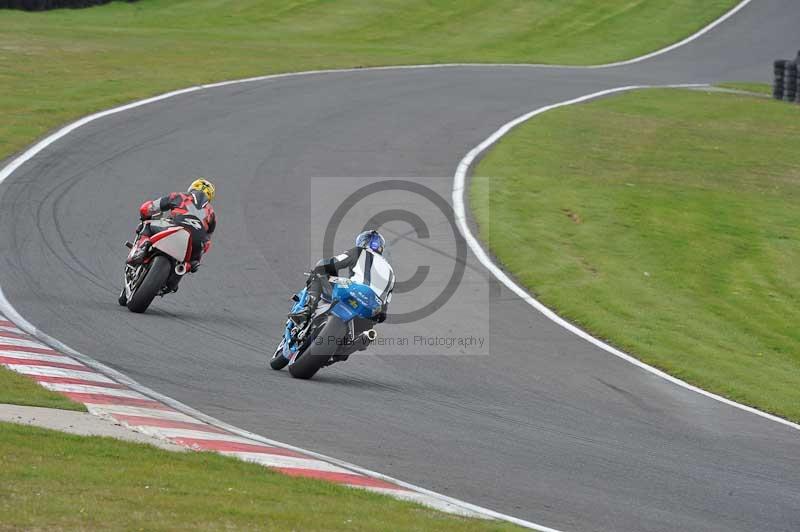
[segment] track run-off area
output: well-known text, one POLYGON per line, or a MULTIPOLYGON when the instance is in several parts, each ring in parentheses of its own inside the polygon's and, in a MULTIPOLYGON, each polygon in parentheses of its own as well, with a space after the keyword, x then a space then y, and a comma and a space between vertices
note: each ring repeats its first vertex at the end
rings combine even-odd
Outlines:
POLYGON ((769 79, 773 58, 794 56, 800 14, 789 0, 754 0, 690 42, 645 60, 603 68, 467 65, 350 70, 288 75, 191 89, 82 123, 9 172, 0 189, 0 287, 11 306, 37 329, 143 385, 230 425, 333 457, 493 510, 562 530, 796 530, 800 528, 800 435, 795 429, 694 392, 614 356, 536 312, 490 272, 465 246, 441 202, 451 202, 454 172, 465 155, 504 124, 537 109, 620 87, 769 79), (324 252, 322 240, 335 212, 351 192, 372 185, 376 191, 356 204, 335 232, 334 250, 348 247, 353 234, 370 218, 386 214, 392 262, 406 293, 398 289, 392 311, 409 318, 378 328, 385 342, 305 383, 268 369, 266 361, 279 337, 290 294, 302 285, 304 272, 324 252), (134 316, 116 304, 126 240, 135 226, 137 204, 149 197, 185 187, 189 175, 215 176, 220 227, 202 269, 174 296, 156 301, 148 314, 134 316), (448 295, 433 313, 415 312, 442 293, 448 295), (397 217, 400 212, 414 212, 420 220, 397 217))

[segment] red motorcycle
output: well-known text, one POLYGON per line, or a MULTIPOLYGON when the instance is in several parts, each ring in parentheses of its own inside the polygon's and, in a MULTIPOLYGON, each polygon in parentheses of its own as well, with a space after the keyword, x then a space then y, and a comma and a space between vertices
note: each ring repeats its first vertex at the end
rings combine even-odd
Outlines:
POLYGON ((126 246, 130 248, 125 267, 123 288, 118 299, 119 304, 128 308, 133 313, 144 313, 157 295, 163 296, 174 291, 170 286, 178 286, 169 282, 173 276, 183 277, 190 269, 190 259, 192 251, 192 239, 188 226, 197 229, 193 224, 201 222, 193 217, 184 217, 180 222, 167 218, 143 221, 137 232, 136 244, 126 241, 126 246))

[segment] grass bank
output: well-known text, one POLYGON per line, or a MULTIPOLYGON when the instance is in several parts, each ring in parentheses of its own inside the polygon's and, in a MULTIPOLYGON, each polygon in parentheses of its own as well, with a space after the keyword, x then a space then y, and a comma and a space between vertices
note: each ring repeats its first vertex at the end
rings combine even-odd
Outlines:
POLYGON ((0 404, 11 404, 27 406, 34 406, 81 411, 87 410, 82 404, 77 403, 58 393, 43 388, 30 378, 0 367, 0 404))
POLYGON ((476 169, 476 178, 470 191, 471 205, 485 242, 508 270, 546 304, 566 318, 653 365, 687 381, 730 398, 800 422, 800 278, 797 267, 800 262, 800 154, 791 140, 800 135, 800 107, 757 97, 681 90, 648 90, 548 112, 513 131, 492 150, 476 169))
POLYGON ((96 437, 88 438, 0 422, 0 513, 4 530, 298 530, 386 530, 388 522, 392 530, 483 531, 508 531, 519 529, 506 523, 461 518, 390 498, 321 481, 286 477, 259 466, 209 453, 174 453, 149 446, 96 437))

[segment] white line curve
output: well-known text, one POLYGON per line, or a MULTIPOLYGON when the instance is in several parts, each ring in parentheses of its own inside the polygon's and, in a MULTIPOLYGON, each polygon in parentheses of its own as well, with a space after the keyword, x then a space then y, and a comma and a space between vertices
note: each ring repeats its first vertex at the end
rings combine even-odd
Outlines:
POLYGON ((630 65, 637 63, 665 54, 692 42, 696 40, 725 22, 736 14, 750 4, 752 0, 742 0, 739 4, 708 25, 686 38, 678 42, 648 54, 631 59, 617 62, 600 65, 588 66, 584 68, 607 68, 630 65))
POLYGON ((472 233, 469 227, 464 199, 465 189, 468 173, 478 157, 514 128, 536 116, 555 109, 580 103, 610 95, 639 89, 658 88, 695 88, 707 86, 702 84, 686 84, 682 85, 664 85, 660 86, 640 85, 622 87, 600 91, 588 95, 539 108, 516 118, 502 126, 484 141, 470 151, 460 162, 454 175, 452 194, 452 199, 455 216, 459 230, 478 260, 497 279, 528 304, 555 323, 605 351, 672 383, 712 399, 781 424, 800 431, 800 425, 785 419, 723 397, 688 383, 647 364, 593 336, 580 328, 562 318, 532 296, 514 281, 499 267, 492 260, 472 233))

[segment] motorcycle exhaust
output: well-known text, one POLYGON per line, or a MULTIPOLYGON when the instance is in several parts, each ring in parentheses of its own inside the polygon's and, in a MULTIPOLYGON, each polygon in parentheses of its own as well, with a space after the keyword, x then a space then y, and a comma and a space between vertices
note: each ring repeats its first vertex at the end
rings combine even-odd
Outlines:
POLYGON ((360 334, 354 339, 352 343, 342 347, 340 351, 337 352, 336 357, 340 360, 346 360, 349 356, 357 351, 364 351, 377 337, 377 333, 373 328, 360 334))
POLYGON ((353 344, 354 350, 362 351, 366 349, 377 337, 377 333, 375 329, 370 329, 357 336, 353 344))
POLYGON ((177 275, 181 276, 185 275, 187 271, 186 264, 182 262, 176 265, 174 270, 177 275))

